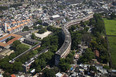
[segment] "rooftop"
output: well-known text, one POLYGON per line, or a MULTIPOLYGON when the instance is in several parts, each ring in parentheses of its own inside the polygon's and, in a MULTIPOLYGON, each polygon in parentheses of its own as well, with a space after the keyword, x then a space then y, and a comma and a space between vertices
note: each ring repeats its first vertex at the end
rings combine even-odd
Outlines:
POLYGON ((1 41, 8 38, 12 36, 14 37, 16 37, 6 43, 0 42, 0 46, 3 47, 5 47, 12 44, 13 42, 21 38, 22 36, 14 34, 9 34, 5 36, 1 38, 0 37, 0 41, 1 41))
POLYGON ((56 52, 56 54, 61 55, 63 54, 66 49, 67 49, 71 42, 71 37, 69 31, 63 26, 62 28, 65 35, 65 39, 63 44, 61 48, 56 52))

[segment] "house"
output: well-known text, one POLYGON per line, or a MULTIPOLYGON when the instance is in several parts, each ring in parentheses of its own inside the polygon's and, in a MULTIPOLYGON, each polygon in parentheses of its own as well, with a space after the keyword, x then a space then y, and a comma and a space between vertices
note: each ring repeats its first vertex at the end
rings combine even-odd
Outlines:
POLYGON ((59 71, 56 75, 56 77, 62 77, 63 75, 63 73, 62 75, 59 71))
POLYGON ((10 33, 14 33, 20 31, 25 27, 23 26, 28 26, 29 27, 33 25, 32 21, 29 19, 25 19, 27 20, 14 21, 5 22, 2 26, 2 27, 4 31, 5 32, 10 33))
POLYGON ((79 54, 75 54, 74 58, 77 59, 79 58, 79 54))
POLYGON ((98 50, 94 50, 94 53, 96 57, 99 57, 99 51, 98 50))
POLYGON ((12 53, 14 53, 14 51, 9 49, 4 48, 4 50, 3 48, 0 52, 0 55, 7 56, 8 56, 12 53))
POLYGON ((10 75, 10 77, 17 77, 15 76, 17 75, 14 74, 10 75))
POLYGON ((0 77, 3 77, 2 73, 1 75, 0 73, 0 77))

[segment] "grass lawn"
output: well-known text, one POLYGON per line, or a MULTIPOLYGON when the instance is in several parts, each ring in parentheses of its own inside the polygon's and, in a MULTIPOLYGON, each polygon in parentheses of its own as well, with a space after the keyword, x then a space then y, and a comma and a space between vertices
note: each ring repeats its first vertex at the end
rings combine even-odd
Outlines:
POLYGON ((116 37, 108 37, 110 49, 111 57, 112 61, 112 65, 116 70, 116 37))
POLYGON ((109 35, 116 35, 116 20, 112 20, 104 19, 105 26, 106 30, 106 34, 109 35))

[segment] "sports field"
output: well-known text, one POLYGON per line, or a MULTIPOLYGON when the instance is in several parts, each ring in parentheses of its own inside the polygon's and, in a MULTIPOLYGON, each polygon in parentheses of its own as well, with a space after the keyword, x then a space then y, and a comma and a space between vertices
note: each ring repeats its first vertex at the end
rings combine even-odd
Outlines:
POLYGON ((116 20, 112 20, 104 19, 105 26, 106 30, 106 34, 109 35, 116 35, 116 20))

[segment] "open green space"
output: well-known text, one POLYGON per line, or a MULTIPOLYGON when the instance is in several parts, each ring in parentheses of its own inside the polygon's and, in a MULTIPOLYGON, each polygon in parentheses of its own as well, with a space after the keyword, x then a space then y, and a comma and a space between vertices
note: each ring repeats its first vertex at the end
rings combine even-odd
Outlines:
POLYGON ((116 20, 114 20, 104 19, 105 26, 106 30, 106 34, 109 35, 116 35, 116 20))
POLYGON ((110 49, 108 50, 110 50, 112 63, 113 68, 116 68, 116 37, 108 37, 110 49))
MULTIPOLYGON (((112 66, 114 68, 116 68, 116 56, 115 58, 116 54, 116 40, 115 42, 116 38, 116 37, 109 36, 108 38, 109 44, 109 50, 111 54, 112 66)), ((104 21, 106 30, 106 34, 109 35, 116 35, 116 20, 112 20, 104 18, 104 21)))

